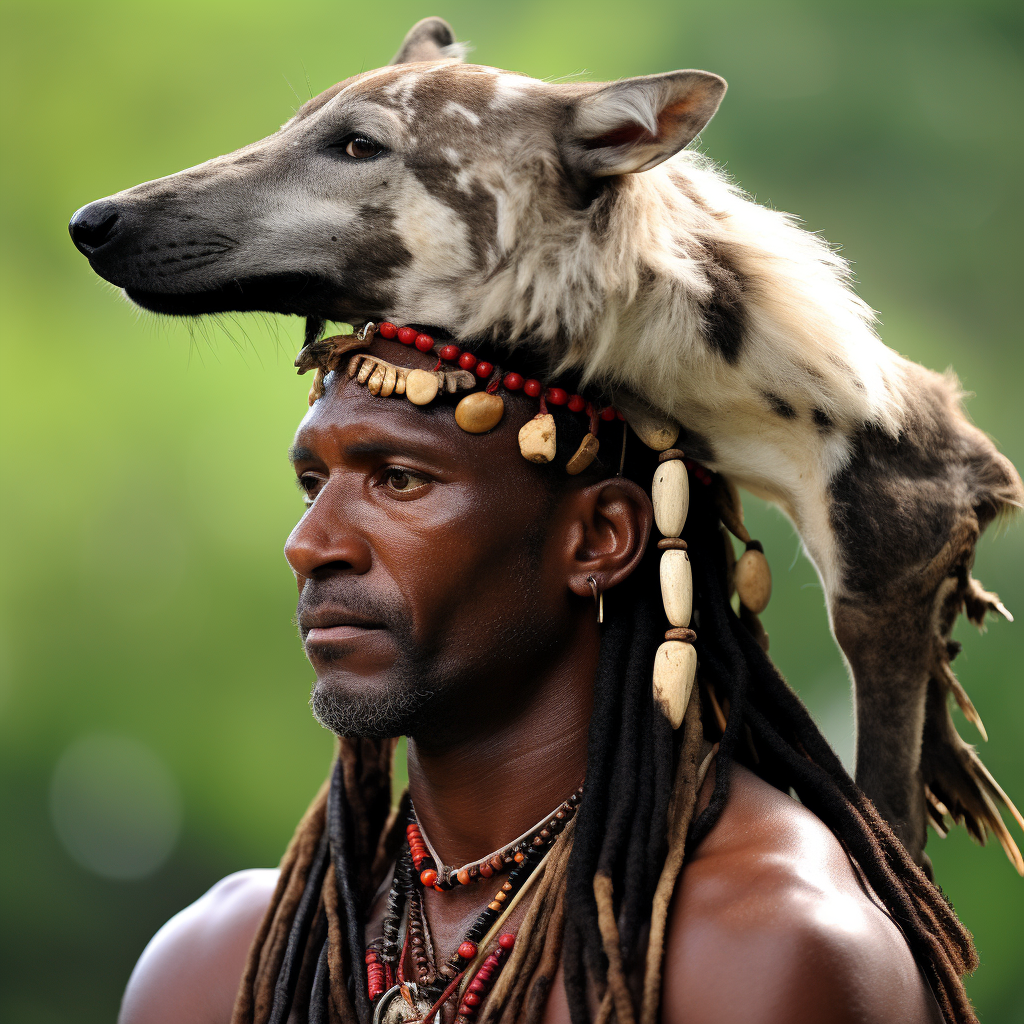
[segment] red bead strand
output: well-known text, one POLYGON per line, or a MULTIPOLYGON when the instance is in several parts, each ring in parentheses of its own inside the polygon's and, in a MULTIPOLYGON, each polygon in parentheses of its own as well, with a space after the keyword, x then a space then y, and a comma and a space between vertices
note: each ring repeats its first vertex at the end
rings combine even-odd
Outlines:
POLYGON ((497 948, 488 955, 468 986, 458 1009, 456 1024, 469 1024, 476 1016, 484 1000, 496 981, 508 956, 515 943, 515 935, 506 932, 499 937, 497 948))

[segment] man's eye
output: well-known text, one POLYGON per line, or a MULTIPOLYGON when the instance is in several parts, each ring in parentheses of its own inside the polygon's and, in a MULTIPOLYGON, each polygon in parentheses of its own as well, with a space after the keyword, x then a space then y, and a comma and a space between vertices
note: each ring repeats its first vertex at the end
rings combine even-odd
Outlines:
POLYGON ((384 147, 367 137, 359 135, 351 135, 344 143, 344 151, 346 155, 354 159, 367 159, 375 157, 384 152, 384 147))
POLYGON ((427 478, 411 471, 397 467, 387 469, 384 476, 384 483, 390 489, 397 492, 408 492, 416 489, 429 482, 427 478))
POLYGON ((308 506, 315 498, 321 485, 321 481, 318 477, 311 474, 303 474, 297 478, 297 484, 304 497, 305 502, 308 506))

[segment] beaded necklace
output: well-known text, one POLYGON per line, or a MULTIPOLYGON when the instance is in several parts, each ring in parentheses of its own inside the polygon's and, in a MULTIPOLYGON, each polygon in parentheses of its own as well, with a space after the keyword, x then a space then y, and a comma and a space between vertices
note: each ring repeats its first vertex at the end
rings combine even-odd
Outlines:
POLYGON ((439 892, 451 890, 457 884, 468 885, 478 880, 491 878, 495 874, 509 870, 513 864, 521 862, 526 850, 532 846, 544 847, 562 830, 575 813, 583 790, 583 786, 533 827, 492 854, 457 868, 444 865, 420 825, 413 809, 413 820, 407 827, 407 838, 414 866, 424 887, 432 887, 439 892))
MULTIPOLYGON (((440 967, 435 969, 432 944, 415 873, 418 866, 431 856, 412 810, 407 828, 408 842, 396 861, 380 938, 368 945, 365 958, 368 993, 374 1009, 373 1024, 405 1024, 412 1021, 441 1024, 440 1009, 458 993, 457 1024, 472 1024, 485 996, 490 991, 515 944, 516 934, 503 930, 504 923, 534 881, 558 835, 575 815, 582 793, 582 787, 529 832, 476 865, 486 864, 496 871, 491 862, 501 857, 501 870, 508 870, 508 877, 465 934, 462 942, 440 967), (414 979, 405 978, 405 960, 411 961, 414 979), (406 923, 404 941, 399 942, 403 916, 406 923)), ((438 891, 448 891, 454 886, 440 887, 432 880, 429 884, 438 891)), ((466 883, 486 876, 479 873, 473 878, 467 877, 466 883)))

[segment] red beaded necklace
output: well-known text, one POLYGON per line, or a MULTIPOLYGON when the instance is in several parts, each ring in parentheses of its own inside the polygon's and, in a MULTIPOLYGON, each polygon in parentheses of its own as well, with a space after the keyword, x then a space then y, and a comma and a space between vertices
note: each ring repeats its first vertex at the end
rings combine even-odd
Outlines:
POLYGON ((427 838, 413 812, 413 820, 407 827, 407 837, 413 863, 422 885, 443 892, 454 888, 456 884, 466 885, 508 870, 516 863, 521 863, 529 847, 545 847, 568 823, 576 812, 583 790, 583 786, 528 831, 493 853, 457 868, 444 865, 427 838))

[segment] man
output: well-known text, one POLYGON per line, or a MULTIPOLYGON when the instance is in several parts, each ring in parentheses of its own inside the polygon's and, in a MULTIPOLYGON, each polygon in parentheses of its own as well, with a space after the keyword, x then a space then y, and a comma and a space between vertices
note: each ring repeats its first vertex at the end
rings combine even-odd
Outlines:
POLYGON ((503 403, 496 426, 468 432, 460 392, 419 405, 371 388, 360 366, 389 367, 399 381, 433 373, 452 355, 443 345, 404 344, 383 324, 379 334, 311 351, 319 372, 290 456, 308 507, 284 549, 298 585, 300 634, 317 677, 312 703, 319 720, 342 737, 331 785, 312 806, 278 872, 253 870, 229 877, 163 927, 143 954, 127 987, 120 1022, 363 1021, 433 1017, 462 1020, 734 1022, 905 1022, 974 1019, 957 975, 975 965, 970 939, 843 770, 757 643, 756 618, 741 622, 727 605, 731 580, 713 479, 695 466, 685 536, 693 569, 700 684, 686 694, 684 720, 674 722, 651 690, 651 666, 663 634, 651 500, 643 485, 660 462, 614 417, 600 422, 600 457, 574 476, 562 470, 598 425, 595 409, 574 414, 554 381, 536 398, 498 367, 464 390, 503 403), (409 798, 389 822, 391 736, 409 736, 409 798), (557 456, 542 465, 522 457, 532 425, 547 414, 557 426, 557 456), (465 939, 489 905, 500 918, 500 940, 465 939), (473 866, 462 885, 441 864, 473 866), (526 837, 515 857, 499 855, 515 837, 526 837))

